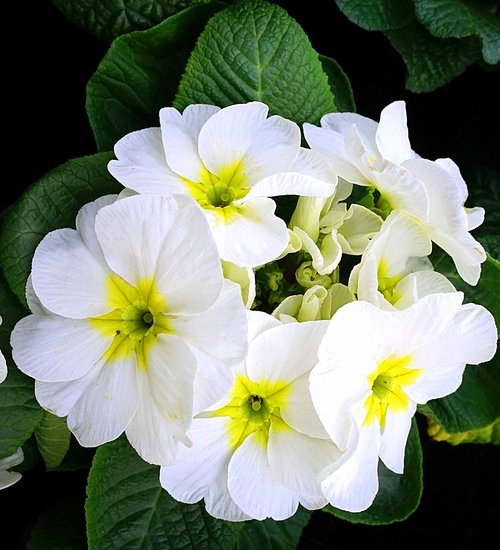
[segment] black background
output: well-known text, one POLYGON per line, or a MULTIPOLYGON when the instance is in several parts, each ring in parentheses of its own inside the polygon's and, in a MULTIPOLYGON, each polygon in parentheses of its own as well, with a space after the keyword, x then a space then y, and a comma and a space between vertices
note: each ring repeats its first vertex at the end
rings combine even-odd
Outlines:
MULTIPOLYGON (((109 47, 66 20, 48 0, 35 0, 30 2, 3 3, 2 63, 3 127, 2 153, 4 207, 9 205, 32 183, 47 171, 72 158, 96 152, 85 110, 85 85, 109 47)), ((300 23, 317 51, 336 59, 350 79, 359 113, 378 120, 381 109, 394 100, 406 100, 411 144, 425 158, 451 157, 465 173, 475 166, 486 165, 500 169, 500 95, 499 74, 475 66, 435 92, 418 94, 409 92, 404 88, 405 68, 402 60, 382 33, 365 31, 348 21, 332 1, 310 0, 300 3, 277 1, 300 23)), ((430 440, 421 425, 424 462, 424 491, 419 509, 403 522, 387 526, 372 527, 347 523, 322 512, 316 512, 304 533, 300 547, 304 549, 356 549, 371 543, 386 548, 419 548, 435 544, 447 544, 459 548, 497 548, 500 492, 500 448, 490 445, 463 445, 456 447, 430 440)), ((41 468, 34 468, 15 486, 0 493, 2 516, 0 548, 25 548, 31 526, 50 503, 64 503, 67 499, 80 498, 83 506, 86 471, 45 474, 41 468)))

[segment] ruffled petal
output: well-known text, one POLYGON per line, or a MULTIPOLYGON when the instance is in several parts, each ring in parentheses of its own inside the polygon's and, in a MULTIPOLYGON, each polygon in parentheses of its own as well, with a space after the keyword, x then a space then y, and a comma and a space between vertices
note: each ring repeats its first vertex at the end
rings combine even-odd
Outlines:
POLYGON ((153 464, 170 465, 175 463, 179 441, 190 446, 190 441, 186 434, 192 422, 193 402, 193 388, 196 369, 196 359, 187 344, 177 336, 160 334, 154 345, 148 352, 146 369, 139 369, 138 376, 140 401, 136 413, 126 430, 126 434, 131 444, 143 459, 153 464))
POLYGON ((43 316, 34 314, 23 318, 16 324, 11 335, 11 343, 13 351, 13 359, 21 371, 35 379, 50 382, 60 382, 74 380, 86 374, 100 358, 110 345, 112 338, 105 337, 85 320, 71 319, 55 316, 43 316))
POLYGON ((376 141, 378 149, 382 157, 397 165, 416 156, 411 148, 408 133, 405 101, 395 101, 383 109, 380 116, 380 120, 376 134, 376 141))
POLYGON ((289 171, 271 175, 260 180, 254 185, 240 203, 245 202, 258 197, 268 197, 288 195, 294 195, 312 197, 329 197, 335 192, 335 185, 318 179, 302 173, 289 171))

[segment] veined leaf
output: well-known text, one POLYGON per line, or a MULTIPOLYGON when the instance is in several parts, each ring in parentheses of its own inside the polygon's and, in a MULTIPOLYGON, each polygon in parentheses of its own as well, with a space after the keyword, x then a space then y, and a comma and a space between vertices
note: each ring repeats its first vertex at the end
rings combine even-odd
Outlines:
POLYGON ((42 419, 35 432, 35 436, 37 441, 37 445, 45 463, 47 470, 51 470, 57 468, 62 462, 69 448, 71 436, 71 433, 67 426, 66 419, 58 417, 46 411, 42 419))
POLYGON ((407 24, 415 17, 414 10, 411 0, 336 0, 337 5, 342 12, 353 22, 365 30, 375 30, 382 31, 399 28, 407 24))

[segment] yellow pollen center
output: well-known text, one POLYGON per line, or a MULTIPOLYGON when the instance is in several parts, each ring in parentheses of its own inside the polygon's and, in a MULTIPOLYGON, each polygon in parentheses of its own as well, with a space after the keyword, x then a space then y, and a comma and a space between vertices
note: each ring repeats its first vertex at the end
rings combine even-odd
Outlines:
POLYGON ((249 189, 248 182, 244 170, 242 161, 226 165, 220 168, 217 175, 212 173, 204 166, 199 176, 198 181, 193 181, 185 179, 183 181, 189 193, 200 205, 204 209, 212 210, 229 222, 238 209, 233 203, 242 198, 248 193, 249 189))
POLYGON ((407 410, 410 403, 410 399, 404 391, 404 387, 412 384, 417 380, 421 373, 421 369, 414 369, 408 368, 411 364, 413 360, 412 356, 410 354, 398 357, 390 356, 379 362, 375 371, 370 374, 368 381, 372 391, 366 399, 364 406, 366 411, 364 424, 368 424, 377 419, 382 429, 385 425, 387 411, 398 412, 407 410))
POLYGON ((137 282, 135 287, 117 275, 113 274, 108 276, 106 283, 107 302, 112 310, 108 313, 88 320, 92 327, 99 331, 105 338, 112 338, 111 343, 103 357, 106 362, 126 358, 135 353, 138 367, 147 369, 147 353, 155 343, 158 334, 172 332, 170 317, 164 313, 166 309, 166 301, 157 288, 155 282, 152 278, 145 278, 137 282))
POLYGON ((229 417, 227 428, 230 449, 234 450, 241 445, 248 436, 255 433, 257 441, 266 447, 271 426, 274 430, 284 430, 291 429, 281 417, 281 410, 286 409, 290 392, 289 382, 280 380, 274 381, 262 380, 258 382, 253 382, 245 376, 238 375, 230 395, 230 400, 227 405, 217 410, 206 413, 200 416, 211 417, 229 417))

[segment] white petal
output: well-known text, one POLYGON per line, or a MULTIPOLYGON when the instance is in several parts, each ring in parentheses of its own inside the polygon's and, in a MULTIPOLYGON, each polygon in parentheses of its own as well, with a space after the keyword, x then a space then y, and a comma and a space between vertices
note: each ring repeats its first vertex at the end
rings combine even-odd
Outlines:
POLYGON ((271 175, 260 180, 253 186, 245 197, 241 202, 245 202, 258 197, 268 197, 288 195, 296 195, 312 197, 329 197, 334 193, 335 189, 334 185, 302 173, 290 171, 271 175))
POLYGON ((411 427, 412 418, 416 410, 416 404, 411 402, 407 410, 394 412, 391 408, 388 408, 385 419, 385 425, 381 437, 381 442, 379 456, 387 468, 398 474, 402 474, 404 470, 404 461, 406 444, 411 427))
POLYGON ((162 194, 174 192, 182 192, 184 187, 179 177, 169 167, 166 161, 160 128, 147 128, 138 131, 132 132, 123 137, 115 144, 114 149, 117 160, 111 160, 108 164, 108 170, 118 181, 127 187, 139 193, 147 193, 162 194))
POLYGON ((98 377, 87 388, 70 412, 67 419, 68 427, 73 433, 81 445, 85 447, 94 447, 115 439, 123 433, 135 412, 139 401, 135 357, 131 356, 127 358, 121 358, 112 362, 108 362, 100 369, 98 377))
POLYGON ((272 199, 264 198, 257 198, 238 206, 236 211, 232 213, 230 219, 215 237, 219 248, 219 252, 222 259, 234 263, 239 266, 257 267, 276 259, 288 245, 288 232, 285 222, 274 214, 276 205, 272 199))
POLYGON ((360 205, 352 204, 349 209, 348 214, 344 219, 339 231, 339 239, 342 244, 342 248, 345 253, 358 255, 363 253, 373 236, 379 232, 382 225, 382 219, 375 213, 360 205))
POLYGON ((468 230, 470 231, 480 226, 484 222, 485 216, 485 212, 484 208, 480 207, 476 207, 472 208, 464 208, 467 215, 468 223, 468 230))
POLYGON ((0 350, 0 383, 1 383, 6 380, 7 374, 7 366, 5 358, 2 352, 0 350))
POLYGON ((454 161, 449 158, 441 158, 436 160, 433 162, 446 170, 453 178, 459 190, 460 202, 464 202, 468 196, 468 191, 466 183, 462 176, 459 168, 454 161))
POLYGON ((147 365, 145 369, 139 369, 138 376, 140 400, 136 413, 126 431, 127 437, 140 456, 148 462, 163 465, 172 465, 175 461, 179 440, 189 446, 190 442, 186 434, 192 420, 193 402, 193 386, 196 369, 196 360, 188 345, 179 338, 172 335, 160 334, 146 357, 147 365))
POLYGON ((252 380, 266 379, 270 382, 284 380, 291 382, 310 371, 317 361, 318 348, 328 326, 328 321, 312 321, 301 323, 285 324, 269 330, 259 335, 250 346, 246 360, 248 376, 252 380))
POLYGON ((370 146, 372 149, 376 150, 375 139, 376 133, 378 126, 377 122, 371 119, 355 113, 347 113, 331 113, 324 115, 321 119, 321 127, 331 129, 345 136, 350 130, 353 124, 355 125, 360 133, 370 146))
POLYGON ((407 160, 415 157, 415 153, 412 151, 409 140, 408 133, 405 101, 395 101, 383 109, 380 116, 380 122, 376 134, 376 142, 379 150, 382 157, 397 165, 407 160))
POLYGON ((176 500, 190 504, 197 502, 204 498, 208 489, 227 468, 231 452, 229 445, 229 438, 226 430, 227 418, 216 417, 212 418, 194 419, 188 434, 194 444, 189 448, 180 445, 178 452, 178 460, 174 465, 160 468, 160 483, 176 500))
POLYGON ((105 282, 107 277, 107 273, 85 245, 80 236, 75 230, 65 228, 48 233, 37 247, 34 254, 32 266, 32 281, 33 287, 42 304, 53 312, 67 317, 84 318, 98 316, 108 312, 112 308, 107 304, 105 282))
POLYGON ((247 311, 248 329, 248 338, 249 342, 253 341, 258 335, 271 328, 281 325, 281 323, 271 315, 262 311, 255 310, 247 311))
POLYGON ((204 163, 212 173, 217 174, 226 167, 241 162, 244 168, 245 175, 250 185, 271 174, 288 170, 296 158, 300 144, 300 128, 294 123, 277 115, 267 118, 268 108, 263 103, 251 102, 246 104, 234 105, 224 108, 211 118, 204 126, 200 133, 199 140, 199 151, 204 163))
POLYGON ((231 522, 248 520, 252 518, 241 510, 234 501, 229 493, 227 481, 228 477, 227 468, 222 471, 220 476, 208 487, 205 497, 205 505, 207 512, 216 518, 231 522))
MULTIPOLYGON (((335 192, 338 178, 336 173, 324 156, 316 151, 302 147, 301 147, 297 157, 290 170, 292 172, 297 172, 331 184, 333 186, 332 193, 335 192)), ((343 200, 339 198, 336 192, 336 200, 343 200)))
POLYGON ((336 238, 336 231, 325 236, 321 244, 321 249, 319 249, 315 242, 310 238, 308 234, 298 227, 294 227, 293 231, 298 235, 301 240, 303 248, 312 258, 312 265, 320 275, 331 274, 339 263, 342 255, 342 249, 336 238))
POLYGON ((236 450, 230 461, 228 471, 228 489, 233 499, 243 512, 255 519, 260 520, 270 517, 276 520, 281 520, 289 518, 298 510, 298 496, 284 487, 276 481, 276 475, 271 468, 267 458, 266 447, 255 431, 246 438, 242 444, 236 450))
POLYGON ((73 380, 79 378, 89 371, 110 345, 111 339, 103 336, 85 320, 77 320, 54 316, 30 315, 21 319, 14 328, 11 335, 11 343, 13 350, 13 358, 21 371, 36 379, 51 382, 73 380))
POLYGON ((461 293, 450 293, 446 294, 428 296, 420 301, 419 304, 426 300, 428 316, 438 317, 440 313, 437 307, 449 314, 455 309, 451 316, 444 319, 441 329, 429 334, 427 340, 413 354, 414 361, 412 366, 422 369, 422 373, 415 383, 407 388, 408 395, 418 403, 424 403, 429 400, 445 396, 455 391, 461 383, 462 375, 466 364, 475 365, 491 360, 497 350, 497 331, 494 319, 490 312, 480 305, 474 304, 467 304, 457 307, 453 303, 454 294, 461 293), (436 303, 436 298, 440 298, 440 303, 436 303))
POLYGON ((373 503, 379 487, 377 470, 379 461, 378 454, 380 442, 380 433, 377 423, 372 423, 359 433, 359 437, 350 442, 351 452, 347 453, 335 463, 324 470, 322 474, 323 479, 321 486, 324 494, 331 505, 337 508, 351 512, 360 512, 365 510, 373 503))
POLYGON ((222 265, 224 277, 238 284, 240 289, 241 296, 245 308, 250 309, 254 302, 256 295, 255 278, 255 274, 252 268, 248 267, 240 267, 230 262, 222 261, 222 265))
POLYGON ((198 152, 198 139, 201 129, 208 119, 218 111, 218 107, 206 105, 192 105, 187 107, 182 115, 175 109, 171 107, 164 108, 160 110, 161 129, 165 156, 169 167, 177 174, 191 181, 198 181, 204 169, 203 164, 198 152))
POLYGON ((338 449, 331 441, 318 439, 299 433, 293 430, 273 430, 272 425, 269 436, 268 450, 269 464, 276 477, 276 481, 296 494, 303 505, 310 509, 317 509, 326 505, 327 501, 322 494, 318 475, 325 467, 337 461, 340 455, 338 449))
POLYGON ((349 182, 365 185, 370 185, 370 182, 353 163, 345 148, 345 136, 329 128, 320 128, 306 122, 303 126, 305 138, 311 149, 324 155, 331 165, 334 171, 345 180, 349 182))

